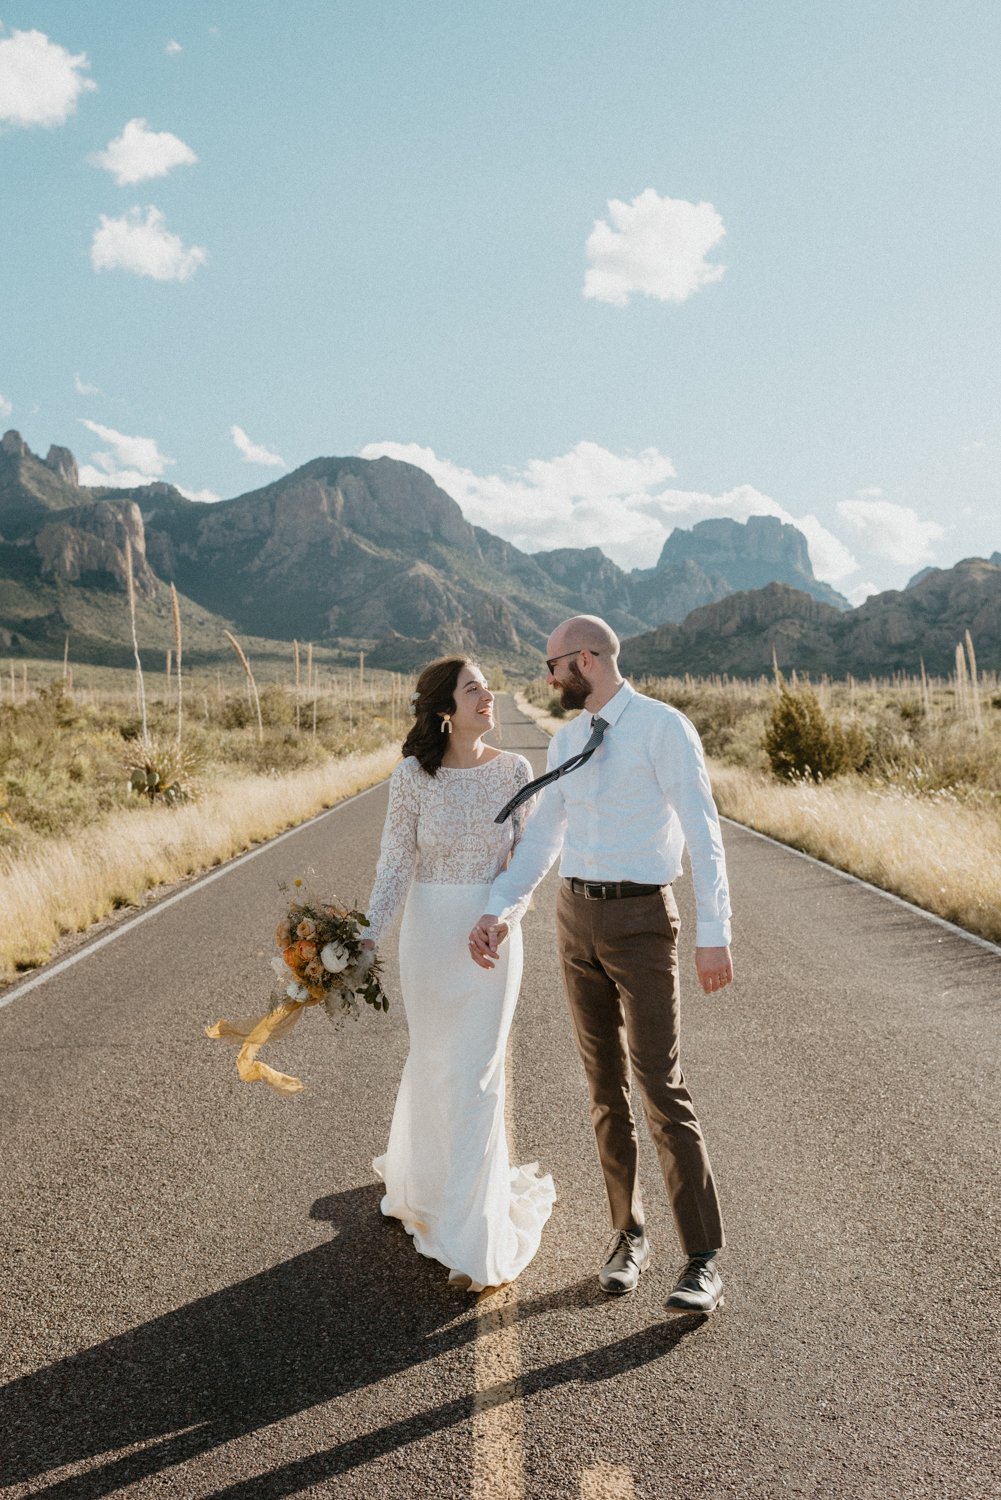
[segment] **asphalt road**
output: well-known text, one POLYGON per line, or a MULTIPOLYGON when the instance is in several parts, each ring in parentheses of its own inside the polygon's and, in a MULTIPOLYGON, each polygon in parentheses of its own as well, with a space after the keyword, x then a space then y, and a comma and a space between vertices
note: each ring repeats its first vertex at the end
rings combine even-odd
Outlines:
MULTIPOLYGON (((0 1495, 224 1497, 571 1497, 942 1497, 977 1500, 1001 1494, 996 1382, 999 1333, 997 1022, 1001 956, 731 825, 725 830, 735 905, 736 984, 711 1001, 694 987, 690 882, 680 883, 686 984, 684 1061, 714 1159, 728 1224, 727 1307, 709 1320, 667 1320, 662 1307, 680 1260, 651 1148, 642 1158, 655 1260, 633 1298, 604 1299, 594 1282, 607 1234, 603 1194, 555 962, 551 875, 526 920, 527 974, 510 1057, 515 1151, 554 1172, 560 1199, 538 1254, 501 1310, 507 1379, 490 1373, 483 1304, 448 1286, 444 1270, 416 1255, 402 1230, 381 1220, 370 1160, 383 1148, 407 1038, 401 1007, 335 1031, 314 1011, 268 1060, 305 1078, 308 1091, 292 1099, 237 1081, 233 1050, 203 1038, 205 1022, 252 1011, 265 999, 279 879, 310 873, 319 887, 365 903, 386 803, 379 787, 224 873, 1 1009, 0 1495)), ((506 705, 504 743, 543 763, 544 736, 506 705)))

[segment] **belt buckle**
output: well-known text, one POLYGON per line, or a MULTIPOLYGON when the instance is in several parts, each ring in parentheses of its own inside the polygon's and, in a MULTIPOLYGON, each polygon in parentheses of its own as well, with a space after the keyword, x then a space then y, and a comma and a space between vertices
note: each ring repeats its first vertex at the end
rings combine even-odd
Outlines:
POLYGON ((596 900, 603 899, 604 891, 603 882, 591 882, 583 881, 585 900, 596 900))

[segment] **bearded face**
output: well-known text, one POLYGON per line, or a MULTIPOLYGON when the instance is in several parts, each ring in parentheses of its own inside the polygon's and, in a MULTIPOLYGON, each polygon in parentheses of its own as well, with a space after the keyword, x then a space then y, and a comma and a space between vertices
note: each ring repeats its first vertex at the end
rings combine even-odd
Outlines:
POLYGON ((581 709, 592 692, 592 684, 579 669, 576 661, 572 661, 567 668, 566 681, 559 683, 561 704, 564 709, 581 709))

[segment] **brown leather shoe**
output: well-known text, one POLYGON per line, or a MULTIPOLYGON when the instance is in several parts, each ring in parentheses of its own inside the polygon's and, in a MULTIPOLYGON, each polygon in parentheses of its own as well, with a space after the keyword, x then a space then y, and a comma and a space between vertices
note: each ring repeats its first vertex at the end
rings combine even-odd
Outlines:
POLYGON ((616 1231, 611 1240, 605 1262, 599 1273, 599 1284, 602 1290, 611 1295, 621 1295, 635 1290, 641 1273, 649 1263, 651 1251, 644 1229, 633 1231, 616 1231))
POLYGON ((708 1315, 717 1308, 724 1305, 723 1283, 716 1264, 715 1252, 690 1256, 685 1268, 667 1300, 666 1307, 668 1312, 674 1314, 697 1313, 708 1315))

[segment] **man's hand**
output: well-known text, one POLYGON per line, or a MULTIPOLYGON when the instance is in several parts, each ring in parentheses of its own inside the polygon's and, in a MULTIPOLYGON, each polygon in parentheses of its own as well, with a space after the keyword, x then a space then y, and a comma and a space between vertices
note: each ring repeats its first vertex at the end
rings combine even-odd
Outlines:
POLYGON ((698 977, 703 990, 707 994, 716 993, 733 980, 733 967, 729 947, 697 947, 695 958, 698 977))
POLYGON ((491 969, 495 966, 500 945, 507 937, 509 932, 509 924, 499 921, 494 914, 484 914, 471 931, 468 939, 470 956, 480 967, 491 969))

